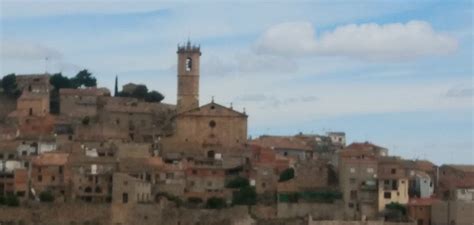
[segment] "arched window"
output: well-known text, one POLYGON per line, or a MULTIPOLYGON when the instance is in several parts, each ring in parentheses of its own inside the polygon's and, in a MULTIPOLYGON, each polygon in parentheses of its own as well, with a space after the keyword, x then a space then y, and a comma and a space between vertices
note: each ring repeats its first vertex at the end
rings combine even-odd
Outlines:
POLYGON ((192 60, 189 56, 186 60, 186 67, 185 67, 187 72, 191 71, 192 67, 192 60))

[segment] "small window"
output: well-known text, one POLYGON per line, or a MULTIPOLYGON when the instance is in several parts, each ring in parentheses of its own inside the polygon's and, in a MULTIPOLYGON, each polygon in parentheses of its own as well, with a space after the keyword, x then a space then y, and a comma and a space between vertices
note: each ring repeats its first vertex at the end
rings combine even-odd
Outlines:
POLYGON ((391 174, 396 174, 396 169, 394 168, 391 169, 391 174))
POLYGON ((391 199, 391 192, 384 192, 384 198, 387 199, 391 199))
POLYGON ((38 182, 42 182, 42 176, 40 174, 37 178, 38 182))
POLYGON ((216 126, 216 122, 213 120, 212 119, 209 123, 209 125, 212 129, 213 128, 216 126))
POLYGON ((185 68, 187 72, 191 71, 192 67, 192 60, 189 56, 186 60, 186 64, 185 66, 186 66, 185 68))
POLYGON ((124 203, 128 203, 128 193, 123 193, 122 196, 122 202, 124 203))

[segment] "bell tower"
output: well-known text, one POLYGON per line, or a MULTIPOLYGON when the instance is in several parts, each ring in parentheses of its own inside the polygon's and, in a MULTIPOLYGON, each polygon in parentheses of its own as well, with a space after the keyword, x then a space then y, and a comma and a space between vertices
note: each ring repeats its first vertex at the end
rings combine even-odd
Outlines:
POLYGON ((186 44, 182 46, 178 45, 178 51, 177 49, 178 59, 178 64, 177 68, 178 78, 177 105, 177 112, 179 113, 187 111, 199 107, 199 94, 200 58, 201 54, 200 47, 195 45, 192 45, 189 40, 186 44))

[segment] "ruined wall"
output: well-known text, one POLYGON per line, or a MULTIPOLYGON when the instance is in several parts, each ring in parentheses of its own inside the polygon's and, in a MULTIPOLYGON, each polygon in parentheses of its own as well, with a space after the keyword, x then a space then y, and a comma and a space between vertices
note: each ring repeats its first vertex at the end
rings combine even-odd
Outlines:
POLYGON ((109 205, 85 204, 78 204, 44 204, 27 207, 16 208, 0 207, 0 224, 21 224, 28 225, 32 224, 39 225, 69 225, 74 224, 79 225, 86 224, 103 225, 107 224, 110 217, 109 205))
POLYGON ((343 209, 343 203, 341 202, 331 204, 313 203, 278 203, 277 208, 277 218, 285 218, 306 217, 309 215, 316 219, 327 219, 325 220, 342 219, 344 218, 342 207, 343 209))

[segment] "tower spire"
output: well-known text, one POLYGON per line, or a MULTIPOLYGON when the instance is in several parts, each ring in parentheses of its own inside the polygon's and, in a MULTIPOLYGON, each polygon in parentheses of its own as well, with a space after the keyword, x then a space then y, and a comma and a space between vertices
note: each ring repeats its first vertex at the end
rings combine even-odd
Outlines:
POLYGON ((115 83, 114 96, 117 97, 118 93, 118 75, 116 75, 115 79, 115 83))

